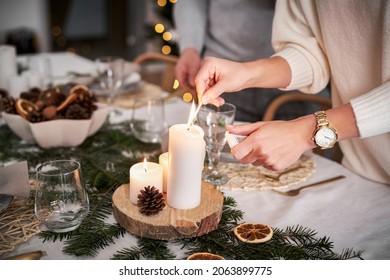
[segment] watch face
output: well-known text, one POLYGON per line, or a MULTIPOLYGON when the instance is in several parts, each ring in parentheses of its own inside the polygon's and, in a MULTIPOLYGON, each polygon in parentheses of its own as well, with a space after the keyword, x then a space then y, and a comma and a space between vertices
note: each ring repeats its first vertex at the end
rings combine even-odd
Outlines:
POLYGON ((337 140, 337 136, 335 132, 331 129, 327 127, 318 130, 314 138, 315 138, 315 142, 321 147, 325 148, 332 147, 336 141, 337 140))

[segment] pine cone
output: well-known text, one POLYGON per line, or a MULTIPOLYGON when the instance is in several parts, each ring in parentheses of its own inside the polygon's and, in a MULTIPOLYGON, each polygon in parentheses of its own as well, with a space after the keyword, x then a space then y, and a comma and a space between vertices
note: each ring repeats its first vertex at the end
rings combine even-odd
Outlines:
POLYGON ((66 96, 62 93, 60 92, 59 88, 50 88, 43 91, 41 92, 39 96, 39 101, 42 101, 45 106, 59 106, 66 98, 66 96))
POLYGON ((37 111, 33 110, 32 111, 28 111, 28 115, 27 116, 28 120, 32 123, 35 123, 45 121, 45 119, 43 115, 41 115, 43 114, 37 111))
POLYGON ((28 100, 32 102, 33 103, 37 102, 41 93, 41 90, 38 88, 32 88, 27 92, 23 92, 20 94, 20 98, 28 100))
POLYGON ((84 108, 91 114, 97 109, 95 102, 97 102, 96 96, 88 91, 80 89, 76 91, 79 93, 77 94, 79 94, 77 99, 73 102, 76 104, 80 104, 79 105, 84 108))
POLYGON ((15 101, 13 97, 9 95, 7 91, 0 89, 0 112, 3 111, 7 113, 13 114, 17 114, 15 106, 15 101))
POLYGON ((68 119, 89 119, 90 117, 89 111, 77 104, 71 104, 67 109, 65 114, 65 118, 68 119))
POLYGON ((142 191, 141 189, 140 194, 138 194, 138 198, 137 205, 140 209, 141 213, 148 216, 156 214, 162 210, 165 206, 163 195, 160 191, 153 186, 148 186, 143 189, 142 191))

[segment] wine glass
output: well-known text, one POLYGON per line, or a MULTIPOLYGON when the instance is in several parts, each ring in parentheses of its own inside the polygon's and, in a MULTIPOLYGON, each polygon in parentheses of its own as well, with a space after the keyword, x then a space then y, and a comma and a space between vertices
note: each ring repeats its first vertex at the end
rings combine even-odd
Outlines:
POLYGON ((222 150, 226 142, 225 134, 226 130, 226 125, 233 123, 235 117, 236 107, 232 104, 226 102, 223 106, 217 107, 211 104, 203 105, 200 110, 197 116, 198 125, 204 130, 204 137, 206 145, 206 149, 208 158, 208 166, 204 171, 202 176, 204 180, 216 186, 225 184, 228 182, 228 178, 225 174, 221 174, 217 168, 222 150))
POLYGON ((117 93, 118 89, 122 86, 124 73, 124 61, 122 58, 113 56, 103 56, 96 59, 96 63, 98 78, 99 83, 102 89, 108 92, 107 103, 111 106, 117 93))
POLYGON ((38 220, 42 221, 48 230, 55 232, 66 232, 74 230, 79 227, 89 211, 89 202, 87 192, 85 190, 79 162, 72 160, 57 160, 44 163, 37 167, 35 201, 35 213, 38 220))

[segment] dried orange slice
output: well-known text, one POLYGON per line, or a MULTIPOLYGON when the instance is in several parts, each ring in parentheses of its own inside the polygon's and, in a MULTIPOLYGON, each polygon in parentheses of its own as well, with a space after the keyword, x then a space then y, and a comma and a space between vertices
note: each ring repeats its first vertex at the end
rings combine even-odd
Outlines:
POLYGON ((200 253, 195 253, 191 255, 186 259, 188 260, 223 260, 225 259, 221 256, 215 254, 204 252, 198 252, 200 253))
POLYGON ((245 223, 239 225, 235 227, 234 232, 234 233, 238 239, 244 242, 251 243, 262 243, 267 241, 271 239, 273 235, 273 231, 272 228, 267 225, 261 224, 245 223))
POLYGON ((28 120, 28 116, 29 112, 34 111, 38 110, 37 109, 34 103, 24 99, 18 99, 15 104, 17 112, 23 117, 28 120))

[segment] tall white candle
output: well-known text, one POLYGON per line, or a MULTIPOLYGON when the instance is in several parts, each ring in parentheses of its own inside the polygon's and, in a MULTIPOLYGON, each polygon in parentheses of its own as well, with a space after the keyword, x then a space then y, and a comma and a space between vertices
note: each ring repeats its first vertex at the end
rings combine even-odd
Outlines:
POLYGON ((17 67, 16 50, 15 46, 9 45, 1 45, 0 48, 0 88, 2 88, 8 90, 8 80, 9 78, 17 75, 17 67))
POLYGON ((168 164, 168 152, 164 153, 159 156, 159 164, 162 166, 163 170, 163 192, 166 193, 167 191, 167 182, 168 164))
POLYGON ((194 125, 189 128, 187 124, 177 124, 169 128, 169 139, 168 150, 169 154, 168 167, 167 194, 167 203, 170 207, 178 209, 191 209, 199 206, 201 195, 202 173, 204 164, 205 152, 204 131, 198 126, 194 125))
POLYGON ((143 161, 145 162, 134 164, 130 169, 130 187, 129 191, 130 195, 130 201, 136 205, 138 200, 138 195, 145 187, 149 186, 153 186, 161 192, 163 191, 163 171, 162 166, 157 163, 149 162, 143 161))

